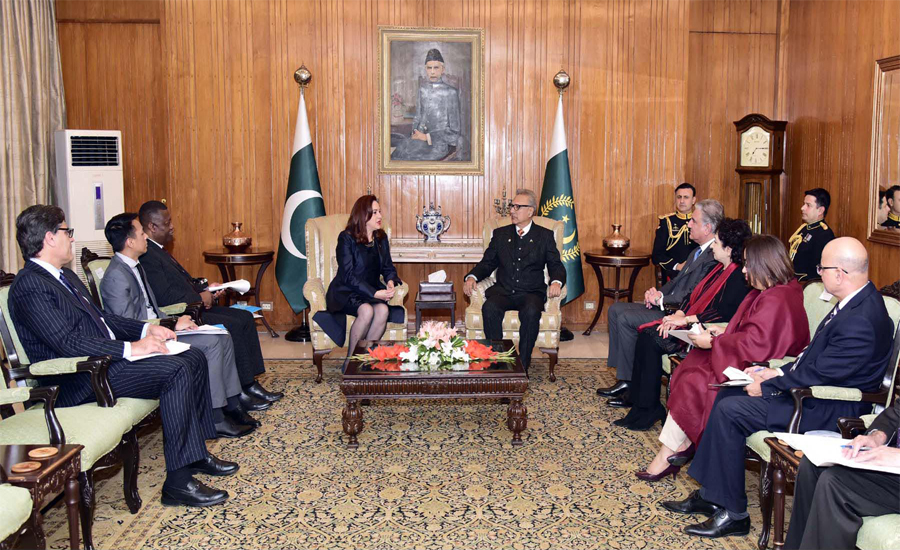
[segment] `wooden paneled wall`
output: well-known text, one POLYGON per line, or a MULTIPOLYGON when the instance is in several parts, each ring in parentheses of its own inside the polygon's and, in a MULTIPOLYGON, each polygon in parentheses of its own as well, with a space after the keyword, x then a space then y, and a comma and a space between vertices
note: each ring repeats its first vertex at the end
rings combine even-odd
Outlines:
MULTIPOLYGON (((452 237, 479 237, 484 218, 493 215, 493 199, 522 186, 540 192, 557 97, 550 78, 562 66, 574 79, 564 98, 569 150, 582 250, 598 250, 612 223, 622 223, 634 249, 649 250, 658 215, 671 211, 672 189, 683 180, 695 182, 702 197, 718 197, 735 216, 738 200, 734 162, 736 138, 732 122, 752 111, 774 116, 778 107, 778 27, 782 3, 763 0, 418 0, 167 0, 131 2, 57 0, 70 127, 121 128, 125 144, 126 204, 132 209, 148 198, 166 198, 177 223, 174 253, 195 273, 217 278, 217 270, 202 263, 201 251, 218 246, 231 221, 241 221, 259 246, 277 246, 298 96, 292 73, 303 62, 315 75, 306 100, 327 213, 345 211, 370 187, 381 199, 395 236, 415 237, 415 212, 432 200, 453 218, 452 237), (382 176, 377 173, 377 29, 379 25, 483 27, 486 39, 485 176, 382 176)), ((597 300, 598 290, 593 273, 585 269, 586 295, 563 309, 565 322, 574 326, 589 322, 592 312, 583 310, 583 300, 597 300)), ((402 265, 400 274, 413 285, 432 269, 444 268, 460 288, 467 265, 402 265)), ((285 327, 295 320, 274 282, 274 269, 264 283, 263 299, 275 300, 274 322, 285 327)), ((653 284, 651 270, 644 270, 637 284, 639 291, 653 284)))
MULTIPOLYGON (((866 244, 870 255, 870 278, 879 286, 890 284, 900 278, 900 248, 867 241, 867 226, 873 107, 873 91, 876 60, 900 54, 900 3, 892 0, 829 0, 808 2, 794 0, 790 6, 790 20, 787 31, 788 57, 786 114, 788 118, 786 171, 788 176, 791 205, 800 205, 805 189, 821 186, 830 192, 833 205, 826 219, 838 236, 853 236, 866 244)), ((801 223, 798 206, 789 212, 786 227, 791 231, 801 223)), ((890 155, 900 155, 895 149, 890 155)))

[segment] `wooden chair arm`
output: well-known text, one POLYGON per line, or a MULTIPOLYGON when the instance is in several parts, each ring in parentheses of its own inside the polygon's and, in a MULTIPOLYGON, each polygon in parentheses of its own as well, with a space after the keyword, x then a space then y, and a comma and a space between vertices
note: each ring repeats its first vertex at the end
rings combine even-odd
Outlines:
POLYGON ((855 437, 866 430, 865 422, 861 418, 845 417, 838 418, 838 426, 843 438, 847 439, 851 439, 855 437))
MULTIPOLYGON (((798 433, 800 423, 802 418, 803 400, 807 398, 814 397, 814 389, 808 388, 792 388, 791 393, 794 403, 794 409, 788 429, 788 433, 798 433)), ((880 391, 875 393, 865 392, 859 392, 858 398, 851 399, 854 401, 872 403, 884 403, 887 399, 887 391, 880 391)), ((816 397, 821 399, 823 397, 816 397)))

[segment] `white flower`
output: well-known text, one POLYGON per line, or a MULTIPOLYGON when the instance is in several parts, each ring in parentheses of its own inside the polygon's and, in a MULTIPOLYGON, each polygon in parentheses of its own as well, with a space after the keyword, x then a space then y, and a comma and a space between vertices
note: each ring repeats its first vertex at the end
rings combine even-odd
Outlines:
POLYGON ((415 363, 418 359, 419 351, 419 347, 415 345, 410 346, 410 350, 407 352, 400 353, 399 357, 405 362, 415 363))
POLYGON ((453 344, 450 342, 443 342, 440 347, 441 347, 441 352, 446 355, 451 357, 455 350, 453 344))
POLYGON ((401 371, 419 371, 419 365, 414 361, 412 362, 404 362, 399 365, 401 371))
POLYGON ((442 361, 440 353, 436 352, 431 352, 428 359, 428 364, 432 366, 436 366, 440 365, 442 361))
POLYGON ((457 360, 466 362, 467 364, 470 360, 469 355, 465 352, 463 348, 458 348, 453 351, 451 355, 451 359, 455 361, 457 360))
POLYGON ((427 349, 436 348, 438 344, 439 341, 436 340, 430 337, 420 344, 427 349))

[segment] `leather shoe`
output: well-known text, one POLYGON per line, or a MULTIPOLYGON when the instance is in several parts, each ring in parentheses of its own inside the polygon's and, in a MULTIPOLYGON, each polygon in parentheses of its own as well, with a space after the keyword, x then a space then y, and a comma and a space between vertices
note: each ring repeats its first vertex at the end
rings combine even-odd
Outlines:
POLYGON ((696 524, 686 526, 683 530, 686 534, 703 537, 714 538, 729 536, 744 536, 749 534, 751 525, 749 516, 738 520, 732 519, 724 508, 721 508, 713 515, 703 522, 696 524))
POLYGON ((677 452, 667 457, 667 461, 672 465, 683 466, 692 459, 696 452, 696 448, 693 441, 686 450, 677 452))
POLYGON ((700 494, 699 490, 695 490, 685 499, 681 501, 662 501, 663 507, 672 512, 684 514, 695 514, 714 515, 724 508, 702 498, 700 494))
POLYGON ((204 474, 214 476, 229 476, 234 474, 239 470, 239 466, 236 462, 225 461, 220 459, 209 453, 206 458, 190 464, 188 467, 193 474, 204 474))
POLYGON ((162 490, 161 503, 167 506, 184 506, 201 507, 210 506, 222 503, 229 498, 229 494, 223 490, 212 489, 196 479, 191 478, 184 487, 173 487, 164 485, 162 490))
POLYGON ((628 395, 624 394, 617 398, 608 399, 607 404, 610 406, 616 408, 629 408, 633 406, 633 403, 628 395))
POLYGON ((243 391, 237 396, 241 406, 247 411, 261 411, 269 409, 272 405, 271 403, 260 399, 243 391))
POLYGON ((601 396, 609 398, 616 397, 620 395, 629 389, 630 383, 627 381, 617 381, 613 386, 602 388, 597 388, 596 393, 601 396))
POLYGON ((224 411, 225 416, 230 418, 235 422, 239 424, 249 425, 255 428, 261 426, 261 422, 248 414, 246 410, 239 406, 238 408, 224 411))
POLYGON ((245 436, 251 433, 255 430, 254 426, 238 423, 228 416, 224 416, 223 421, 215 423, 215 426, 217 437, 233 438, 237 438, 245 436))
POLYGON ((274 403, 283 398, 283 392, 271 392, 262 387, 258 382, 254 382, 253 384, 243 389, 243 392, 253 396, 263 401, 270 403, 274 403))

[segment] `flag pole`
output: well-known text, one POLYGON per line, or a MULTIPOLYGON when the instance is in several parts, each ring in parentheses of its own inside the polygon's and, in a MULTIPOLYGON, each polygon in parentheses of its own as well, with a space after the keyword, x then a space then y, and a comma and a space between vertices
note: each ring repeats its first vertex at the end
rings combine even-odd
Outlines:
MULTIPOLYGON (((563 95, 571 81, 570 76, 561 68, 558 73, 555 74, 553 78, 553 85, 557 88, 560 101, 562 100, 563 95)), ((560 326, 560 341, 570 341, 574 339, 574 335, 572 331, 564 326, 560 326)))
MULTIPOLYGON (((310 326, 308 322, 309 309, 308 307, 302 311, 301 324, 287 332, 285 336, 285 340, 296 342, 306 342, 311 341, 311 337, 310 326)), ((305 88, 309 85, 312 77, 310 72, 303 63, 301 67, 296 70, 293 76, 300 89, 301 96, 303 96, 305 88)))

